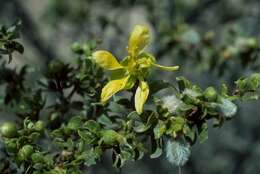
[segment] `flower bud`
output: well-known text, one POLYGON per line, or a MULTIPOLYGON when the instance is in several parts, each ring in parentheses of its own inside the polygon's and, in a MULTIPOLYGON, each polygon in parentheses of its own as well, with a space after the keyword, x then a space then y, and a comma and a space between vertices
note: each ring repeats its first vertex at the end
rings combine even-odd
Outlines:
POLYGON ((31 160, 32 158, 33 163, 42 163, 44 161, 44 157, 42 153, 38 152, 33 153, 31 156, 31 160))
POLYGON ((35 130, 39 132, 42 132, 44 129, 44 122, 40 120, 36 122, 34 126, 35 130))
POLYGON ((216 101, 218 93, 217 95, 217 92, 214 87, 208 87, 204 92, 204 96, 207 100, 208 101, 212 102, 216 101))
POLYGON ((22 161, 29 159, 33 152, 34 152, 33 147, 34 146, 29 145, 25 145, 19 150, 18 155, 18 159, 22 161))
POLYGON ((1 128, 1 133, 3 137, 8 138, 12 138, 16 136, 17 134, 17 129, 15 124, 10 122, 7 122, 3 124, 1 128))
POLYGON ((4 142, 5 143, 5 147, 8 152, 13 153, 17 152, 17 148, 16 139, 9 139, 4 142))

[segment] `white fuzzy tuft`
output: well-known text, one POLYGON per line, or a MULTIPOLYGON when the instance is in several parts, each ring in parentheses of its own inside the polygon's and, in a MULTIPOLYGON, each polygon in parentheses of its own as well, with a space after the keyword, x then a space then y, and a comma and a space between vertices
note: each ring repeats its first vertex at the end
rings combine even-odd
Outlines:
POLYGON ((227 99, 222 99, 221 102, 223 102, 219 105, 220 107, 220 109, 222 113, 225 117, 231 118, 232 117, 236 114, 237 110, 237 107, 234 103, 227 99))
POLYGON ((177 109, 182 102, 180 99, 179 99, 174 95, 169 95, 171 96, 167 96, 162 98, 163 104, 169 111, 169 112, 174 113, 175 113, 177 109))
POLYGON ((169 140, 167 143, 166 148, 166 156, 169 162, 175 165, 179 166, 183 166, 188 160, 190 156, 190 146, 185 144, 179 143, 181 142, 173 141, 169 140))

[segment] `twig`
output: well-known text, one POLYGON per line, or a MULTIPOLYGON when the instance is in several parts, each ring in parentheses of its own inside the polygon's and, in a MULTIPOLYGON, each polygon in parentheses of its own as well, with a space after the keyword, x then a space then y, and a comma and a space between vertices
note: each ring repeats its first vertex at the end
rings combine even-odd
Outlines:
POLYGON ((182 166, 178 166, 178 174, 182 174, 181 167, 182 166))

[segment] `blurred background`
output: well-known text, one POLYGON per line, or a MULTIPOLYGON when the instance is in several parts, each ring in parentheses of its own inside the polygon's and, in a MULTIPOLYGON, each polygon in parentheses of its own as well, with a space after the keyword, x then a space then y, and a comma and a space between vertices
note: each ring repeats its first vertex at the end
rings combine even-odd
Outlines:
MULTIPOLYGON (((193 82, 205 87, 211 85, 219 87, 223 81, 232 87, 234 81, 243 76, 260 71, 259 44, 258 38, 260 34, 260 0, 254 0, 119 0, 76 0, 72 1, 66 0, 0 0, 0 24, 10 25, 18 19, 22 20, 23 24, 21 40, 25 47, 24 55, 15 54, 15 61, 11 66, 20 66, 28 64, 44 72, 47 63, 53 59, 60 59, 66 62, 74 62, 71 46, 75 41, 82 43, 89 42, 98 42, 98 48, 109 50, 122 59, 126 54, 126 47, 129 34, 135 24, 144 24, 150 27, 152 35, 151 43, 148 49, 155 55, 159 63, 166 65, 180 65, 181 69, 176 74, 164 73, 166 79, 174 82, 175 77, 179 75, 185 76, 193 82)), ((202 144, 197 143, 192 149, 191 159, 182 169, 183 174, 257 174, 260 170, 260 119, 259 100, 246 103, 239 103, 239 111, 235 118, 219 129, 209 128, 209 139, 202 144)), ((152 160, 147 157, 142 160, 128 163, 120 172, 112 168, 111 160, 104 157, 102 163, 90 169, 90 173, 97 174, 117 173, 128 174, 170 174, 177 173, 177 167, 170 164, 163 154, 161 158, 152 160)), ((154 73, 153 78, 160 78, 159 74, 154 73)))

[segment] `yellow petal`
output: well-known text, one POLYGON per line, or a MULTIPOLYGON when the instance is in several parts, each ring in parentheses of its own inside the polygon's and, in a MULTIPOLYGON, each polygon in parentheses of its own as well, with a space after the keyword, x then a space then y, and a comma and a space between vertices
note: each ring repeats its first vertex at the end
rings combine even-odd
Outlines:
POLYGON ((116 93, 123 89, 124 89, 124 88, 128 81, 129 77, 130 76, 127 76, 123 78, 110 81, 103 87, 101 94, 101 102, 105 102, 106 101, 112 96, 116 93))
POLYGON ((140 25, 136 25, 133 30, 130 36, 128 44, 128 51, 131 56, 136 56, 139 52, 143 50, 146 45, 148 44, 149 40, 149 31, 148 27, 140 25))
POLYGON ((139 85, 136 91, 135 96, 135 108, 138 114, 141 114, 143 112, 143 108, 146 101, 148 97, 149 93, 149 87, 147 83, 148 82, 142 81, 141 82, 140 80, 139 85))
POLYGON ((103 68, 109 70, 114 70, 118 69, 123 68, 123 67, 110 52, 102 50, 98 51, 97 51, 93 53, 93 57, 97 64, 101 66, 103 68))
POLYGON ((158 64, 152 63, 153 66, 160 68, 164 70, 170 71, 174 71, 179 69, 179 66, 163 66, 158 64))

